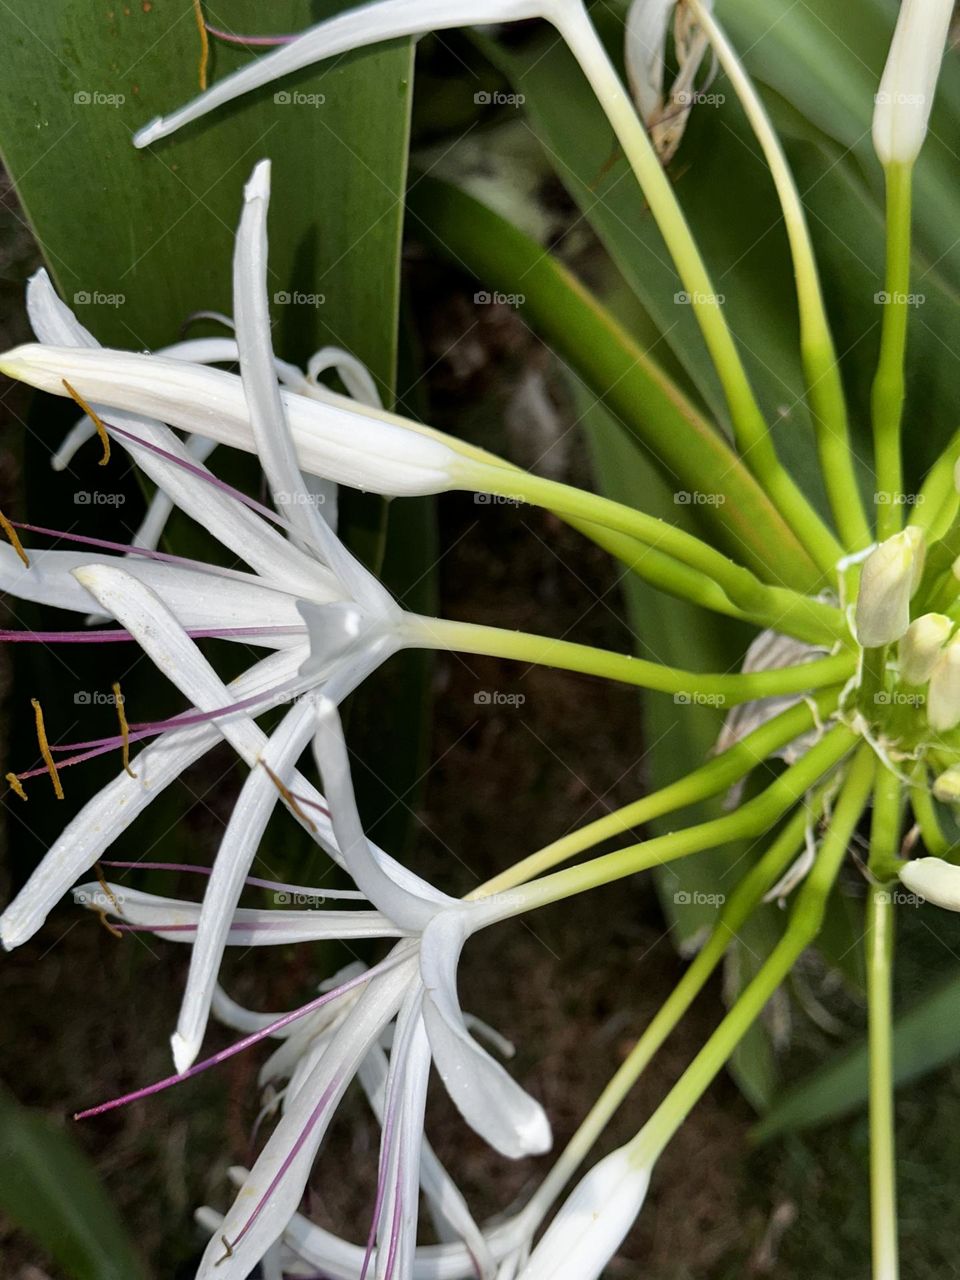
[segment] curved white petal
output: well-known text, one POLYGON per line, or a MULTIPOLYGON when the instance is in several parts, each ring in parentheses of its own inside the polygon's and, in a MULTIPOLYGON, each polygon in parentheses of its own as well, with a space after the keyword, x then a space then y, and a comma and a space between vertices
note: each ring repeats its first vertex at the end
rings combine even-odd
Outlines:
MULTIPOLYGON (((103 405, 108 424, 117 410, 135 413, 251 452, 256 448, 240 377, 226 371, 152 355, 103 349, 94 351, 28 343, 0 356, 0 371, 50 393, 65 396, 64 377, 93 405, 103 405)), ((281 394, 301 469, 359 489, 395 496, 437 493, 458 487, 471 487, 477 467, 436 433, 341 398, 338 405, 283 390, 281 394)))
POLYGON ((364 47, 403 36, 460 26, 493 24, 541 16, 547 5, 526 0, 486 0, 481 4, 458 0, 380 0, 340 14, 310 29, 297 39, 262 56, 215 84, 198 98, 167 117, 154 119, 133 137, 136 147, 145 147, 221 105, 290 73, 347 50, 364 47))
MULTIPOLYGON (((131 762, 135 777, 124 771, 92 798, 62 832, 11 904, 0 917, 0 940, 7 951, 27 941, 41 926, 49 912, 79 876, 87 872, 115 840, 164 788, 221 739, 221 729, 214 723, 165 732, 143 749, 131 762)), ((270 706, 270 691, 286 687, 302 662, 303 650, 293 649, 268 656, 221 691, 220 706, 250 697, 263 695, 262 707, 270 706)))
POLYGON ((353 399, 376 409, 382 408, 382 400, 376 384, 367 366, 355 356, 339 347, 329 346, 317 350, 307 364, 307 378, 312 382, 316 382, 320 374, 331 368, 336 370, 349 394, 353 399))
POLYGON ((663 103, 664 70, 667 35, 671 19, 676 8, 677 0, 632 0, 627 11, 624 40, 624 57, 630 88, 641 117, 648 125, 656 118, 663 103))
POLYGON ((421 973, 426 991, 423 1014, 438 1071, 451 1097, 468 1124, 499 1152, 512 1159, 548 1151, 552 1141, 550 1126, 541 1105, 522 1089, 503 1068, 469 1034, 463 1021, 456 989, 456 974, 460 953, 472 926, 470 909, 454 908, 436 914, 423 933, 420 954, 421 973))
POLYGON ((354 881, 374 906, 405 929, 421 930, 437 910, 437 903, 412 894, 398 884, 374 857, 367 842, 356 806, 347 749, 338 712, 335 705, 328 698, 318 697, 316 701, 314 751, 328 801, 332 826, 346 865, 354 881))
MULTIPOLYGON (((331 940, 352 940, 368 938, 395 938, 402 935, 398 929, 376 911, 311 911, 246 908, 236 908, 227 921, 225 945, 251 947, 331 940)), ((146 927, 164 940, 193 944, 203 904, 148 893, 115 883, 109 883, 106 892, 98 880, 77 886, 73 891, 74 902, 96 912, 104 911, 124 924, 146 927)), ((269 1025, 260 1021, 263 1015, 257 1015, 257 1025, 269 1025)))
POLYGON ((641 1210, 649 1184, 651 1170, 637 1165, 628 1146, 609 1154, 588 1172, 559 1211, 520 1274, 519 1280, 597 1280, 623 1240, 641 1210))

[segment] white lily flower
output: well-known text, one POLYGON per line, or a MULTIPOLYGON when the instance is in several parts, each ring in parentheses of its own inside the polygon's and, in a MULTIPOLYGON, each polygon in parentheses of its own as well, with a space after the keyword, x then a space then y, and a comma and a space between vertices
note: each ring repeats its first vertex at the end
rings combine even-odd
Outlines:
MULTIPOLYGON (((350 1080, 373 1058, 373 1074, 366 1081, 373 1093, 382 1087, 383 1145, 370 1255, 376 1238, 375 1275, 380 1280, 410 1276, 415 1254, 419 1187, 424 1178, 423 1124, 428 1070, 432 1059, 465 1120, 501 1153, 515 1159, 547 1150, 552 1138, 541 1106, 523 1091, 468 1031, 456 995, 456 971, 463 942, 470 933, 505 914, 504 902, 456 903, 379 855, 366 840, 356 807, 345 744, 336 708, 329 699, 310 705, 332 829, 347 870, 376 910, 304 912, 239 910, 233 905, 222 922, 225 941, 261 945, 310 938, 310 916, 315 918, 312 937, 402 936, 387 961, 351 984, 351 997, 288 1040, 264 1069, 264 1078, 289 1077, 282 1117, 205 1255, 197 1279, 241 1280, 285 1230, 299 1202, 323 1134, 350 1080), (395 1017, 397 1022, 385 1078, 380 1069, 380 1038, 395 1017)), ((161 937, 176 937, 197 943, 211 892, 202 906, 130 892, 121 886, 89 884, 77 892, 82 903, 115 916, 121 929, 146 927, 161 937)), ((492 1266, 480 1233, 436 1160, 431 1160, 427 1180, 446 1217, 489 1276, 492 1266)), ((153 610, 154 659, 180 665, 189 661, 171 623, 153 610)), ((211 977, 208 1006, 217 994, 211 977)))
POLYGON ((856 630, 858 642, 865 648, 879 647, 900 639, 906 632, 910 622, 910 601, 920 583, 925 555, 924 535, 918 528, 910 527, 879 544, 866 559, 863 565, 856 608, 856 630))
POLYGON ((954 6, 954 0, 902 0, 888 57, 876 97, 873 121, 873 143, 882 164, 912 164, 921 150, 926 134, 954 6))
POLYGON ((623 1240, 641 1210, 649 1186, 650 1170, 627 1144, 607 1156, 591 1169, 561 1208, 519 1275, 519 1280, 597 1280, 623 1240))

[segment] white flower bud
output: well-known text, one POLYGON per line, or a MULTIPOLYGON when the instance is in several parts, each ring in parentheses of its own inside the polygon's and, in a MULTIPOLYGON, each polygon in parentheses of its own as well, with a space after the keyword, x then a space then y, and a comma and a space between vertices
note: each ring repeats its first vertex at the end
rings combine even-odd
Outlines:
POLYGON ((628 1145, 614 1151, 592 1168, 576 1187, 534 1250, 518 1280, 596 1280, 620 1245, 640 1211, 649 1185, 650 1167, 638 1164, 628 1145))
POLYGON ((939 801, 946 804, 955 804, 960 802, 960 764, 951 767, 937 777, 932 788, 934 797, 939 801))
POLYGON ((899 672, 902 682, 911 685, 922 685, 929 679, 937 659, 953 628, 953 621, 943 614, 929 613, 921 616, 912 622, 899 643, 899 672))
POLYGON ((910 164, 915 160, 925 139, 939 72, 954 6, 953 0, 902 0, 897 24, 875 102, 873 122, 873 143, 878 156, 884 165, 895 163, 910 164))
POLYGON ((960 724, 960 636, 948 643, 939 656, 932 671, 927 699, 927 716, 931 728, 938 732, 950 731, 960 724))
POLYGON ((923 534, 919 529, 910 527, 880 543, 864 562, 856 611, 856 628, 858 641, 864 648, 874 648, 893 642, 903 636, 910 624, 909 609, 910 600, 919 583, 922 572, 925 552, 923 534))
POLYGON ((960 867, 935 857, 926 857, 907 862, 900 870, 899 877, 902 884, 919 897, 947 910, 960 911, 960 867))

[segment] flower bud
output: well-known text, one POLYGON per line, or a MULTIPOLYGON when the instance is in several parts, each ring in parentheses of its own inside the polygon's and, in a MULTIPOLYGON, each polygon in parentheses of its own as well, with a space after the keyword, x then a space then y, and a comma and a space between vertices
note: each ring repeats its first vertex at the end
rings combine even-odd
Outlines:
POLYGON ((873 143, 878 156, 885 166, 892 163, 911 164, 916 158, 924 142, 954 5, 952 0, 902 0, 899 15, 889 53, 875 101, 873 124, 873 143))
POLYGON ((937 777, 932 788, 934 797, 939 801, 946 804, 957 804, 960 800, 960 764, 951 767, 937 777))
POLYGON ((911 685, 922 685, 929 679, 937 659, 953 628, 953 621, 943 614, 929 613, 921 616, 911 623, 899 643, 899 672, 902 682, 911 685))
POLYGON ((925 552, 923 533, 918 529, 910 527, 879 544, 864 563, 856 611, 856 628, 858 641, 865 648, 878 647, 899 639, 906 632, 910 622, 909 602, 919 583, 922 572, 925 552))
POLYGON ((956 728, 960 721, 960 636, 949 642, 937 659, 931 675, 927 701, 927 717, 931 728, 938 732, 946 732, 956 728))
POLYGON ((534 1250, 518 1280, 597 1280, 628 1232, 643 1205, 650 1179, 650 1166, 638 1163, 630 1144, 617 1149, 592 1168, 576 1187, 534 1250))
POLYGON ((947 910, 960 911, 960 867, 936 857, 925 857, 907 862, 899 872, 900 881, 908 889, 919 897, 947 910))

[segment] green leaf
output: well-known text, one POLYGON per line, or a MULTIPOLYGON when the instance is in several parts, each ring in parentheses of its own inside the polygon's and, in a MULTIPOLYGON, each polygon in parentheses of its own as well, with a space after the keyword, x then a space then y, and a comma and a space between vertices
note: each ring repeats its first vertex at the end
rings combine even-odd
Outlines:
MULTIPOLYGON (((865 1040, 832 1060, 785 1093, 753 1132, 758 1141, 766 1141, 783 1133, 820 1125, 857 1110, 865 1105, 868 1097, 868 1047, 865 1040)), ((925 997, 894 1023, 893 1071, 895 1085, 905 1084, 952 1060, 960 1051, 960 977, 954 976, 925 997)))
POLYGON ((101 1185, 96 1170, 70 1136, 47 1117, 21 1106, 7 1090, 0 1088, 0 1210, 48 1252, 73 1280, 140 1280, 147 1274, 120 1216, 101 1185))
MULTIPOLYGON (((327 341, 345 346, 368 364, 389 388, 395 365, 398 262, 410 97, 412 49, 407 41, 284 79, 140 152, 133 148, 130 135, 146 121, 196 95, 199 44, 191 0, 159 0, 95 7, 81 0, 10 0, 5 9, 0 75, 18 91, 0 96, 0 151, 56 281, 68 302, 86 294, 80 314, 102 342, 136 349, 174 340, 188 314, 201 307, 231 312, 230 263, 243 186, 257 159, 272 158, 274 195, 270 216, 272 292, 291 299, 274 307, 277 351, 294 360, 327 341)), ((296 31, 316 19, 310 0, 277 0, 266 13, 254 0, 231 5, 231 29, 296 31)), ((258 54, 212 41, 211 78, 220 78, 258 54)))

